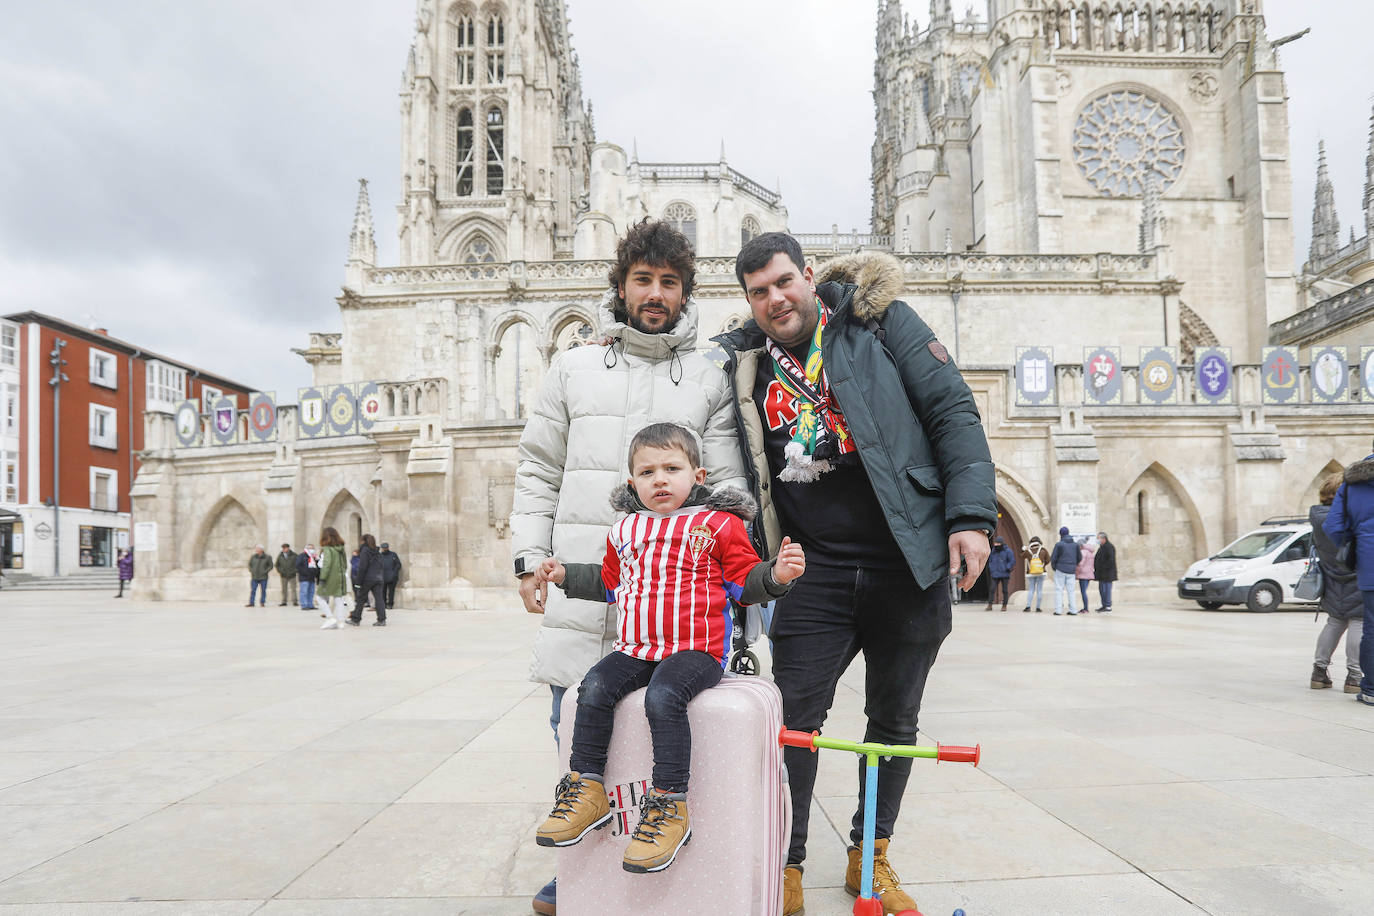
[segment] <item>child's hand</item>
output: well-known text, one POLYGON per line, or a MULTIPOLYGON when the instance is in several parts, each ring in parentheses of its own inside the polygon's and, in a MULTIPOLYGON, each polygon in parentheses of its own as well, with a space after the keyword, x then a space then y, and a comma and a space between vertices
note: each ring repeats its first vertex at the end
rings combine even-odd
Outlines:
POLYGON ((556 585, 560 585, 564 582, 566 575, 566 567, 553 557, 542 559, 536 571, 536 579, 540 584, 551 582, 556 585))
POLYGON ((792 542, 789 537, 784 537, 772 573, 773 579, 780 585, 788 584, 803 574, 805 570, 805 558, 803 549, 800 545, 792 542))

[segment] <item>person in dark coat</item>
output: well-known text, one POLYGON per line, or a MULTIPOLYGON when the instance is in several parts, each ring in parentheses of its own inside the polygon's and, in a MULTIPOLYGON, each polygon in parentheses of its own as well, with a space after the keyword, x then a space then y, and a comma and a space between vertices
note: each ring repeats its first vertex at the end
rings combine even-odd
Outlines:
MULTIPOLYGON (((1351 552, 1363 605, 1362 632, 1374 632, 1374 453, 1347 468, 1323 525, 1323 530, 1339 550, 1348 540, 1353 542, 1351 552)), ((1374 640, 1362 640, 1359 658, 1362 675, 1357 701, 1374 707, 1374 640)))
MULTIPOLYGON (((767 232, 749 241, 736 258, 736 273, 753 317, 738 329, 716 336, 724 366, 740 396, 732 399, 745 474, 760 511, 754 529, 755 546, 765 559, 778 555, 784 530, 816 561, 787 597, 778 601, 772 623, 773 677, 782 695, 785 727, 807 731, 821 728, 833 699, 838 680, 860 651, 866 665, 866 741, 913 744, 924 687, 942 642, 953 627, 949 580, 968 590, 983 571, 997 519, 993 464, 975 399, 947 350, 914 309, 901 299, 903 267, 889 255, 868 252, 836 259, 813 274, 795 237, 767 232)), ((879 763, 872 879, 884 913, 916 908, 888 862, 887 852, 910 771, 911 758, 891 757, 879 763)), ((817 765, 809 749, 785 748, 793 815, 782 893, 784 916, 797 913, 804 905, 801 879, 817 765)), ((845 884, 854 895, 861 891, 864 789, 862 778, 851 826, 845 884)))
POLYGON ((119 593, 115 596, 118 598, 122 597, 125 586, 133 577, 133 560, 132 553, 128 548, 120 551, 119 557, 117 563, 119 582, 119 593))
POLYGON ((296 564, 297 554, 292 551, 289 544, 282 544, 280 553, 275 559, 274 567, 281 580, 281 597, 280 606, 297 605, 297 571, 296 564))
POLYGON ((1118 578, 1117 558, 1115 545, 1110 542, 1105 532, 1099 532, 1097 536, 1099 544, 1094 563, 1094 577, 1097 581, 1101 606, 1096 610, 1100 613, 1108 613, 1112 611, 1113 584, 1118 578))
POLYGON ((387 541, 380 544, 380 558, 383 569, 384 592, 385 604, 388 610, 394 607, 396 589, 401 577, 402 565, 398 555, 390 550, 387 541))
POLYGON ((313 544, 307 544, 302 552, 296 556, 296 565, 299 594, 299 605, 302 610, 313 610, 315 605, 315 596, 319 575, 319 554, 313 544))
POLYGON ((384 574, 375 539, 371 534, 364 534, 362 546, 358 549, 357 566, 354 581, 358 597, 354 609, 347 622, 353 626, 359 626, 367 595, 371 597, 377 617, 372 626, 386 626, 386 612, 387 608, 384 598, 384 574))
POLYGON ((1081 547, 1072 537, 1067 527, 1060 527, 1059 532, 1060 539, 1051 551, 1050 566, 1053 571, 1055 590, 1055 616, 1063 615, 1067 605, 1067 613, 1072 616, 1077 614, 1076 579, 1077 568, 1081 555, 1081 547))
POLYGON ((246 606, 253 607, 256 595, 258 606, 265 606, 266 599, 268 578, 273 568, 273 561, 271 557, 265 554, 264 548, 260 545, 256 545, 247 565, 250 570, 250 600, 246 606))
POLYGON ((1324 481, 1319 492, 1320 504, 1309 508, 1313 542, 1322 575, 1323 588, 1319 608, 1328 615, 1326 623, 1318 637, 1310 686, 1314 689, 1330 688, 1333 684, 1327 669, 1341 637, 1345 635, 1347 674, 1344 685, 1345 694, 1359 693, 1362 674, 1359 658, 1363 626, 1363 602, 1354 570, 1336 558, 1337 547, 1323 529, 1323 524, 1330 512, 1330 507, 1342 481, 1342 474, 1333 474, 1324 481))
POLYGON ((1016 556, 1001 537, 996 537, 987 565, 991 581, 988 604, 985 610, 991 612, 1000 588, 1001 598, 1001 610, 1006 612, 1009 595, 1010 576, 1016 563, 1016 556))

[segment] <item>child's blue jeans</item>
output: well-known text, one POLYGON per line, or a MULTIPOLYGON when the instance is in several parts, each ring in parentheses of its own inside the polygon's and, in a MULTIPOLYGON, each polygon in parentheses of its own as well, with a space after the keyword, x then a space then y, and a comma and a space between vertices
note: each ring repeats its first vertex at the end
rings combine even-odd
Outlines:
POLYGON ((693 697, 718 683, 723 673, 721 661, 702 651, 683 651, 656 662, 639 660, 619 652, 610 653, 588 671, 580 686, 569 766, 573 772, 605 774, 616 703, 632 692, 647 685, 644 703, 653 743, 653 787, 665 792, 687 792, 689 779, 691 738, 686 706, 693 697))

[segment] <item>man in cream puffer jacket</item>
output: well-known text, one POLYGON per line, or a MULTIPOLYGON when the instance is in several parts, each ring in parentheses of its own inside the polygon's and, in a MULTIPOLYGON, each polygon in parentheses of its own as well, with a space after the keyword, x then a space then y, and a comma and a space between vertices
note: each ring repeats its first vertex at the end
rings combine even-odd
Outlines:
POLYGON ((603 307, 602 337, 611 343, 578 347, 559 354, 547 373, 537 402, 521 438, 511 519, 512 545, 521 596, 528 611, 545 615, 534 644, 531 679, 554 687, 554 727, 563 690, 579 681, 589 668, 609 652, 615 632, 615 610, 607 604, 570 599, 557 590, 546 596, 536 594, 532 573, 540 560, 554 554, 565 562, 597 563, 604 553, 607 534, 615 516, 608 502, 611 491, 628 480, 627 451, 632 437, 647 424, 663 421, 678 423, 701 435, 709 484, 745 485, 735 427, 730 383, 722 368, 697 349, 697 308, 690 299, 694 276, 694 256, 689 241, 667 223, 645 221, 631 228, 619 245, 603 307))

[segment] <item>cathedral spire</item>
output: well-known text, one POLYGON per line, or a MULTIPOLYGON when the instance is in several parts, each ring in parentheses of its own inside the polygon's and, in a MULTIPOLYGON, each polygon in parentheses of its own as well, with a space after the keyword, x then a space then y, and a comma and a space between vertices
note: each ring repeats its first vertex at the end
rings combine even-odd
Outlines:
POLYGON ((360 184, 353 225, 350 235, 349 261, 374 266, 376 262, 376 247, 374 237, 373 221, 366 179, 358 179, 360 184))
POLYGON ((1367 148, 1366 165, 1366 178, 1363 199, 1363 205, 1365 213, 1365 226, 1368 240, 1370 244, 1374 244, 1374 109, 1372 107, 1370 121, 1370 134, 1367 148))
POLYGON ((1340 248, 1339 223, 1335 208, 1334 188, 1329 177, 1324 148, 1324 141, 1319 141, 1318 152, 1318 167, 1312 223, 1312 234, 1308 260, 1314 261, 1333 254, 1340 248))

